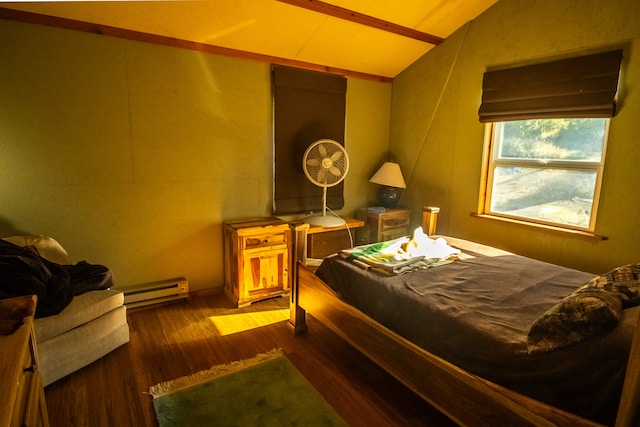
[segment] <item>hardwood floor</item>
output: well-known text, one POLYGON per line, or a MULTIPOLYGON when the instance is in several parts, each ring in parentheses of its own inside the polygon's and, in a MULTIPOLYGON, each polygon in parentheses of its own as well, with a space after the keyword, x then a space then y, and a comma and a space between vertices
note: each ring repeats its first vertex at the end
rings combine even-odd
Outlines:
POLYGON ((308 320, 309 333, 301 337, 292 336, 285 320, 288 298, 281 298, 255 303, 246 309, 234 309, 222 294, 200 293, 186 301, 128 313, 131 341, 96 362, 46 387, 45 391, 51 427, 157 426, 150 395, 146 394, 151 385, 207 369, 214 365, 251 357, 280 346, 286 355, 350 426, 453 426, 452 422, 427 404, 310 316, 308 320), (254 327, 266 321, 277 322, 266 326, 254 327), (238 332, 228 334, 225 327, 230 327, 238 332), (244 326, 252 329, 237 331, 244 326))

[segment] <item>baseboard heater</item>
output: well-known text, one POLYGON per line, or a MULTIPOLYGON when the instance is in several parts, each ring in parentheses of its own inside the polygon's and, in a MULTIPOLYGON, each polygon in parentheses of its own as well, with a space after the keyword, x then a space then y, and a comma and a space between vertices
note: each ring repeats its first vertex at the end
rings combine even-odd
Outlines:
POLYGON ((187 298, 189 290, 186 278, 181 277, 172 279, 134 286, 123 290, 124 294, 124 303, 128 308, 132 308, 182 299, 187 298))

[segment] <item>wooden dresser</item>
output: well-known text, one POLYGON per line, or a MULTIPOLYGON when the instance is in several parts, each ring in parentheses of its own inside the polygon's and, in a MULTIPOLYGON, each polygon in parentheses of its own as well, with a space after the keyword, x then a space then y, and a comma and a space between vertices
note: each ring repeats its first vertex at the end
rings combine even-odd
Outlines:
POLYGON ((39 374, 38 367, 37 352, 33 328, 33 317, 35 312, 36 296, 29 296, 0 300, 0 427, 16 426, 37 427, 41 426, 48 427, 49 423, 42 381, 39 374))
POLYGON ((289 294, 290 285, 291 251, 292 232, 290 224, 277 218, 270 217, 224 222, 224 262, 225 274, 224 293, 239 307, 248 305, 253 302, 276 296, 289 294))

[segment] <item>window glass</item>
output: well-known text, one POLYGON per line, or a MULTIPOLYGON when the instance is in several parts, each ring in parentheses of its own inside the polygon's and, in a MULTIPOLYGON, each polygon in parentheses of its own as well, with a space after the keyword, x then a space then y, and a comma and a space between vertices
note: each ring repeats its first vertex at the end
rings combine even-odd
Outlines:
POLYGON ((491 151, 487 180, 485 212, 534 222, 594 231, 595 216, 604 161, 606 135, 609 119, 541 119, 494 123, 490 141, 491 151))
POLYGON ((600 162, 602 158, 605 130, 608 119, 538 119, 507 122, 503 122, 498 126, 501 128, 499 158, 511 158, 549 160, 563 160, 600 162))

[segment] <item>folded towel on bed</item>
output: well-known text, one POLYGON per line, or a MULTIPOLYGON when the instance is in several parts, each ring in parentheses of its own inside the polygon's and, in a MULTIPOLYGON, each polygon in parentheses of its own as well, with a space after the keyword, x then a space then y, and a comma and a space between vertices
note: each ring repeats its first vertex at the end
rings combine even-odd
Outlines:
POLYGON ((366 245, 358 246, 353 248, 340 251, 340 255, 365 269, 371 268, 386 274, 401 274, 411 271, 428 268, 452 262, 461 251, 448 245, 444 238, 432 239, 425 234, 420 226, 414 232, 412 237, 407 236, 387 241, 366 245))

